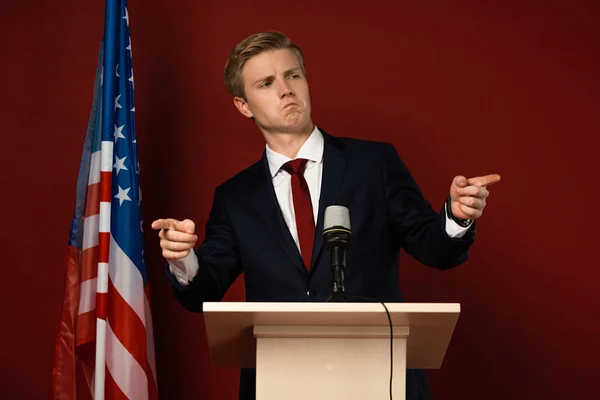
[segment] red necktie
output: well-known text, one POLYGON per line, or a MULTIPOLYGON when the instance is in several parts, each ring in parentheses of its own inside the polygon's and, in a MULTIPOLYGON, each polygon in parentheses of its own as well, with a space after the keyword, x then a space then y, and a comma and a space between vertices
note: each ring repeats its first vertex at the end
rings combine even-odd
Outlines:
POLYGON ((309 189, 306 181, 304 177, 304 173, 308 159, 297 159, 286 163, 281 168, 291 174, 291 185, 295 215, 297 230, 302 258, 307 269, 310 269, 314 239, 315 228, 312 204, 309 189))

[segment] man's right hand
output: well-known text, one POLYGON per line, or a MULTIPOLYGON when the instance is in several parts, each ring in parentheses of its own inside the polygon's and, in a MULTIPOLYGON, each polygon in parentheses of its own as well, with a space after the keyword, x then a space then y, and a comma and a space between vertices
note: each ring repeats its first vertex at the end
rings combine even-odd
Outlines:
POLYGON ((153 230, 159 230, 160 245, 162 250, 163 257, 168 260, 173 260, 185 258, 195 246, 198 236, 194 234, 195 230, 195 226, 194 222, 188 219, 181 221, 173 219, 158 219, 153 222, 151 226, 153 230))

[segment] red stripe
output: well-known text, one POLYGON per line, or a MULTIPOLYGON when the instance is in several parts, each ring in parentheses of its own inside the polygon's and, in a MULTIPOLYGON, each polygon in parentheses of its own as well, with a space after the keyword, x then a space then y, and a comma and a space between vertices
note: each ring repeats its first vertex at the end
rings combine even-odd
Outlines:
POLYGON ((105 369, 105 400, 128 400, 127 396, 123 393, 113 378, 107 366, 105 369))
POLYGON ((96 293, 96 312, 97 318, 101 319, 106 320, 107 314, 107 301, 108 303, 107 293, 96 293))
POLYGON ((95 183, 88 186, 85 213, 84 217, 86 217, 99 214, 99 203, 100 183, 95 183))
POLYGON ((96 310, 92 310, 78 316, 75 337, 75 345, 80 346, 95 340, 96 334, 96 323, 97 325, 96 316, 96 310))
POLYGON ((98 262, 105 263, 109 263, 110 238, 110 232, 99 232, 98 258, 98 262))
POLYGON ((88 249, 83 250, 82 254, 81 269, 81 282, 91 279, 96 278, 97 276, 98 250, 98 246, 95 246, 88 249))
POLYGON ((100 193, 100 197, 99 202, 112 202, 112 172, 101 172, 100 193))
POLYGON ((107 316, 107 320, 116 337, 127 350, 145 371, 147 376, 152 373, 147 369, 146 346, 146 331, 142 322, 138 316, 116 289, 109 278, 108 290, 108 294, 110 301, 107 316))

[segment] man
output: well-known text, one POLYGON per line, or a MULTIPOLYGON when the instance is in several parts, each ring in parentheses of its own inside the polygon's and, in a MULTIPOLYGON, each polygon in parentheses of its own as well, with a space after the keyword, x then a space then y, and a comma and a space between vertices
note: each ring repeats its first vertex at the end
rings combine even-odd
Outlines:
MULTIPOLYGON (((349 208, 355 246, 347 263, 345 279, 346 290, 350 294, 387 302, 403 301, 398 282, 398 261, 401 247, 423 264, 439 269, 452 268, 465 261, 475 235, 474 220, 481 216, 488 196, 487 186, 501 180, 498 175, 469 178, 457 176, 451 184, 448 199, 440 214, 432 210, 392 145, 388 144, 333 137, 314 125, 311 119, 311 106, 302 51, 280 32, 266 32, 250 36, 235 47, 225 67, 225 83, 239 112, 254 121, 265 138, 266 146, 262 159, 218 187, 206 229, 206 238, 196 251, 192 251, 196 243, 195 223, 190 220, 158 219, 151 226, 158 231, 163 255, 168 261, 167 273, 177 299, 187 309, 201 313, 203 301, 219 301, 236 278, 244 271, 247 301, 325 301, 331 294, 332 275, 327 255, 322 250, 323 213, 327 206, 337 204, 349 208)), ((409 370, 407 374, 407 400, 430 399, 429 388, 423 371, 409 370)), ((255 375, 253 370, 242 370, 239 399, 255 399, 255 375)))

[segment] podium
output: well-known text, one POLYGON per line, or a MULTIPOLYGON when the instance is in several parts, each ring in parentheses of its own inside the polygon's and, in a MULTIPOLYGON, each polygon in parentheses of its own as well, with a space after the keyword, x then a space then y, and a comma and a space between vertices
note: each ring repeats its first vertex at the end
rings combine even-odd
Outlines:
POLYGON ((460 305, 455 303, 385 303, 389 316, 381 303, 313 303, 206 302, 203 307, 206 332, 212 361, 214 366, 235 366, 245 368, 256 367, 256 400, 302 400, 311 399, 344 400, 389 400, 391 390, 394 400, 405 400, 406 368, 433 369, 440 368, 460 312, 460 305))

